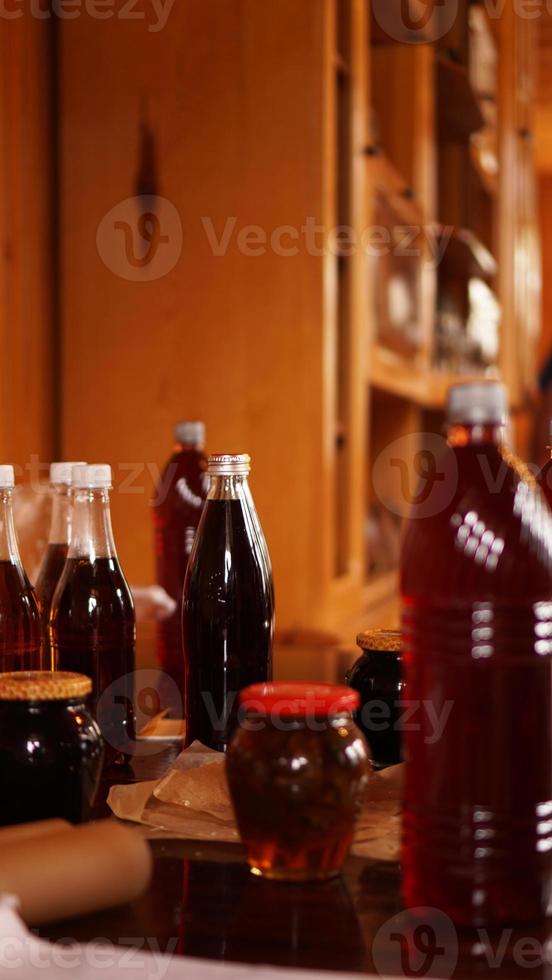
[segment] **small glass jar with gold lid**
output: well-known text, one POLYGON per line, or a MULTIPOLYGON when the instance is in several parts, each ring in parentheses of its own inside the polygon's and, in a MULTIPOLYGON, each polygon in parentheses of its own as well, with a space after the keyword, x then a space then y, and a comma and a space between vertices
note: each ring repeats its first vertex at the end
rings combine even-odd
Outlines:
POLYGON ((100 730, 86 703, 92 689, 92 680, 80 674, 65 672, 22 672, 0 673, 0 826, 53 818, 63 818, 73 823, 80 823, 89 817, 99 782, 103 752, 100 730))
POLYGON ((401 762, 401 738, 400 731, 402 707, 401 699, 404 683, 401 677, 401 631, 385 629, 372 629, 359 634, 356 642, 363 652, 349 672, 346 679, 347 683, 360 694, 360 704, 354 715, 355 722, 369 742, 374 768, 381 769, 401 762))

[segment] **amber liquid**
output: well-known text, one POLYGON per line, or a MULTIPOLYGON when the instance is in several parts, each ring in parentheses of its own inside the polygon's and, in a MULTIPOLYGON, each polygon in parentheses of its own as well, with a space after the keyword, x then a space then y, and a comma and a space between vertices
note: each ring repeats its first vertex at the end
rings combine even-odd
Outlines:
POLYGON ((47 633, 52 600, 63 570, 67 556, 68 548, 67 544, 59 543, 55 544, 49 544, 42 564, 35 588, 36 595, 39 603, 42 625, 47 640, 47 633))
POLYGON ((368 757, 357 730, 351 727, 347 733, 348 719, 312 719, 316 730, 312 731, 303 723, 285 718, 286 731, 273 729, 263 720, 254 718, 256 731, 239 727, 227 756, 226 770, 241 838, 253 872, 270 878, 297 881, 331 877, 339 873, 352 841, 362 793, 368 778, 368 757))
POLYGON ((186 576, 183 600, 183 633, 185 674, 184 693, 187 745, 195 739, 219 751, 225 751, 236 722, 238 692, 247 685, 272 679, 273 593, 267 567, 260 551, 255 530, 243 500, 217 500, 206 501, 193 560, 186 576))
POLYGON ((55 669, 80 672, 88 676, 93 680, 92 705, 106 744, 106 756, 109 763, 126 758, 130 755, 134 738, 133 673, 135 669, 135 623, 134 610, 127 584, 116 558, 104 557, 91 562, 88 558, 69 558, 66 563, 50 618, 50 633, 55 669))
POLYGON ((24 573, 17 565, 8 560, 0 560, 0 671, 38 670, 42 669, 41 630, 39 610, 34 591, 24 573))
POLYGON ((177 607, 173 615, 158 623, 156 633, 157 658, 162 669, 175 681, 179 691, 183 689, 184 675, 181 622, 182 618, 182 593, 188 562, 197 528, 200 521, 207 490, 206 469, 206 458, 202 452, 192 448, 186 448, 173 454, 165 469, 153 503, 155 538, 156 580, 177 603, 177 607))
POLYGON ((404 544, 402 566, 404 700, 418 706, 404 733, 406 764, 404 812, 404 893, 408 906, 432 906, 444 911, 458 924, 480 925, 534 921, 546 914, 552 890, 552 642, 550 528, 542 500, 520 480, 516 467, 506 464, 499 446, 488 442, 452 448, 441 466, 444 487, 456 486, 452 501, 445 498, 439 514, 409 522, 404 544), (439 734, 423 702, 442 718, 451 710, 439 734))

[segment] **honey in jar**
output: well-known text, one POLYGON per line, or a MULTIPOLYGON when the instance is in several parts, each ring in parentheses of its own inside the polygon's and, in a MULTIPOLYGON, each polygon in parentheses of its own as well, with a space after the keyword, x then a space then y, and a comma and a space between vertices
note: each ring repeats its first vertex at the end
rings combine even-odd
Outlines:
POLYGON ((359 693, 343 686, 275 683, 251 685, 241 692, 239 722, 228 751, 226 763, 228 782, 241 837, 247 851, 251 871, 257 875, 280 880, 299 881, 329 878, 339 873, 351 844, 364 790, 367 784, 370 765, 366 741, 352 720, 352 713, 359 705, 359 693))

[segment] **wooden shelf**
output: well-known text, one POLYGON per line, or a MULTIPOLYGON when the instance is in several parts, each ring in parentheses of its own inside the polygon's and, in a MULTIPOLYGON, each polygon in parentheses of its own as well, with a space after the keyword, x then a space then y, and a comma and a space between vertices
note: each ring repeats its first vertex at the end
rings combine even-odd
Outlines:
POLYGON ((477 97, 471 85, 467 68, 455 62, 441 52, 436 53, 437 83, 437 107, 438 133, 440 142, 462 142, 484 126, 485 122, 477 97))
POLYGON ((404 360, 380 345, 376 345, 372 350, 369 368, 369 383, 379 390, 392 395, 412 401, 418 404, 425 404, 427 396, 427 376, 419 370, 410 362, 404 360))
POLYGON ((447 243, 439 268, 440 277, 445 275, 467 281, 471 277, 477 277, 487 280, 493 280, 497 274, 498 268, 497 263, 494 257, 473 232, 468 229, 461 229, 455 228, 447 243))
POLYGON ((451 385, 481 377, 475 373, 464 375, 435 370, 424 371, 415 367, 412 363, 402 359, 378 344, 373 348, 369 373, 368 383, 381 392, 413 402, 423 408, 432 409, 441 409, 445 407, 448 389, 451 385))
POLYGON ((484 192, 494 197, 498 194, 498 173, 491 173, 482 166, 479 153, 477 147, 472 144, 470 147, 470 162, 474 174, 480 186, 484 192))
POLYGON ((413 190, 400 172, 379 146, 366 148, 366 154, 372 169, 372 178, 374 190, 384 196, 389 204, 405 223, 415 225, 424 223, 425 219, 424 209, 417 199, 413 190))

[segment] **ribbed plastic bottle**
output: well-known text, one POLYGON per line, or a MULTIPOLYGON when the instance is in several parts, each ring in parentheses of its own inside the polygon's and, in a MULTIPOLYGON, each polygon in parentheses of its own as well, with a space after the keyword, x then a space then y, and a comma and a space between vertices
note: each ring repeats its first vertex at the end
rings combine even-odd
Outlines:
POLYGON ((189 559, 208 489, 207 460, 204 453, 205 427, 201 421, 183 421, 175 426, 175 444, 173 452, 164 469, 152 502, 155 539, 156 580, 177 603, 177 607, 172 615, 157 624, 156 633, 157 658, 161 667, 176 683, 178 690, 182 690, 184 673, 182 644, 181 613, 182 591, 189 559))
POLYGON ((532 475, 507 449, 503 441, 508 402, 504 387, 496 383, 475 383, 452 387, 448 403, 448 449, 432 471, 432 506, 414 509, 404 536, 401 573, 404 695, 409 714, 404 725, 405 771, 403 864, 405 900, 409 907, 436 907, 461 925, 511 925, 541 919, 551 907, 552 868, 552 525, 545 503, 532 475))

